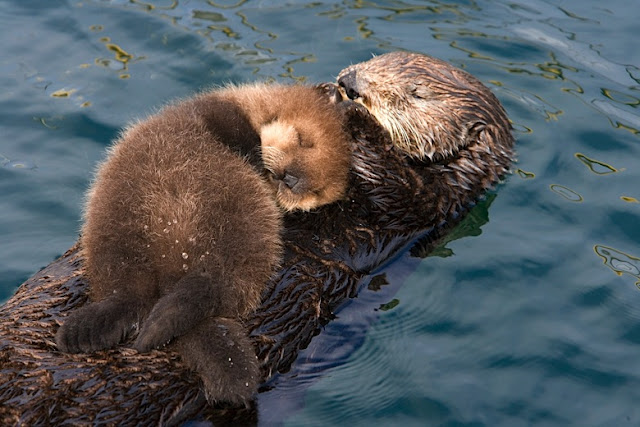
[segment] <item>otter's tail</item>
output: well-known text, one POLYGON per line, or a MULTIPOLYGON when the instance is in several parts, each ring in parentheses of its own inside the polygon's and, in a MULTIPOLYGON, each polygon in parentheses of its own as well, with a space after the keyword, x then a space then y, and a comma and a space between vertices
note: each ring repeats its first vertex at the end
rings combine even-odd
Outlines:
POLYGON ((248 406, 256 393, 260 380, 260 375, 256 353, 242 325, 237 320, 219 317, 211 317, 205 319, 197 326, 184 335, 175 340, 173 346, 180 354, 187 365, 199 374, 202 380, 208 401, 212 404, 219 402, 228 402, 235 405, 243 405, 248 406))

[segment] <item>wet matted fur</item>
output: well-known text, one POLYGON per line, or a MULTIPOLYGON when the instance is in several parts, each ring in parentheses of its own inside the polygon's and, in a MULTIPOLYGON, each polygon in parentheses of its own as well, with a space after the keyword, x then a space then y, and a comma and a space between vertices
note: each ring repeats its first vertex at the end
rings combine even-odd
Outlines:
MULTIPOLYGON (((470 111, 476 110, 493 128, 492 132, 477 131, 452 154, 433 160, 415 160, 394 144, 390 136, 363 106, 349 102, 341 103, 352 137, 352 164, 347 198, 336 205, 321 208, 313 214, 296 213, 285 216, 284 227, 285 256, 280 273, 268 283, 260 306, 249 318, 247 329, 256 348, 264 379, 290 368, 298 353, 332 316, 332 310, 347 298, 355 296, 365 276, 419 235, 435 239, 456 223, 478 198, 507 172, 513 159, 513 140, 508 122, 501 107, 493 99, 488 106, 476 103, 479 96, 467 96, 479 90, 477 81, 461 81, 454 84, 470 111)), ((64 420, 83 422, 175 423, 197 416, 208 418, 247 416, 243 421, 255 421, 255 410, 240 411, 208 406, 198 386, 198 377, 187 370, 172 349, 139 354, 125 345, 87 357, 57 353, 52 337, 66 314, 86 302, 86 283, 83 278, 82 259, 75 248, 24 283, 0 311, 0 401, 4 407, 3 419, 10 423, 55 423, 64 420)), ((453 66, 435 61, 433 69, 453 76, 453 66)), ((428 81, 431 76, 431 66, 420 71, 428 81)), ((329 84, 327 88, 337 100, 342 99, 329 84)))

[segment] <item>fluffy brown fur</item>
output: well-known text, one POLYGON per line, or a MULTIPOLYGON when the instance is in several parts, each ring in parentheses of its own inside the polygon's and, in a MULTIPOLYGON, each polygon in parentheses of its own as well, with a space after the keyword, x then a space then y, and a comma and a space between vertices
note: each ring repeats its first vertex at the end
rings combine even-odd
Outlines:
MULTIPOLYGON (((426 251, 489 189, 508 171, 513 157, 513 140, 508 122, 499 102, 491 97, 468 96, 477 92, 467 80, 455 81, 459 73, 453 66, 424 58, 424 69, 409 71, 426 81, 450 75, 451 93, 450 108, 464 108, 477 114, 475 121, 486 121, 486 130, 468 137, 454 155, 448 156, 437 162, 408 156, 361 104, 347 101, 340 102, 351 139, 351 168, 346 196, 333 205, 319 207, 312 215, 296 212, 285 215, 283 233, 285 254, 278 273, 269 280, 260 305, 248 318, 244 326, 257 350, 263 381, 271 378, 264 388, 275 387, 299 374, 306 367, 294 365, 297 356, 335 315, 336 310, 368 284, 375 289, 371 275, 400 250, 421 236, 420 249, 426 251), (285 377, 276 374, 289 371, 285 377)), ((76 310, 86 302, 86 286, 82 256, 76 247, 25 282, 11 299, 0 308, 0 420, 7 424, 59 424, 65 422, 92 424, 179 424, 189 420, 229 416, 238 424, 236 416, 245 410, 214 409, 208 405, 198 387, 197 379, 186 370, 174 351, 181 339, 161 351, 140 354, 123 346, 91 356, 60 354, 52 341, 53 334, 68 313, 76 310)), ((408 90, 401 67, 396 78, 389 81, 388 94, 408 90)), ((402 284, 392 282, 387 285, 386 296, 402 284)), ((443 105, 447 95, 443 93, 433 100, 443 105)), ((449 123, 444 117, 444 125, 460 129, 461 123, 449 123)), ((256 411, 249 409, 251 421, 257 420, 256 411)), ((446 141, 433 141, 436 147, 447 146, 446 141)), ((372 78, 367 73, 360 73, 359 78, 372 78)))
POLYGON ((278 86, 276 91, 270 90, 263 85, 229 87, 220 94, 222 98, 234 104, 252 106, 246 115, 253 127, 260 130, 262 157, 269 181, 276 191, 276 198, 281 207, 288 211, 297 210, 307 211, 340 199, 346 191, 350 162, 349 141, 342 124, 343 120, 337 111, 328 104, 326 97, 321 89, 301 86, 278 86))
POLYGON ((173 106, 129 128, 111 149, 107 161, 101 166, 89 195, 81 240, 93 303, 71 314, 55 336, 59 348, 67 353, 88 352, 113 347, 139 328, 134 347, 143 353, 178 338, 177 346, 188 365, 200 373, 210 400, 223 400, 237 403, 248 401, 256 390, 259 377, 255 353, 239 322, 259 304, 260 295, 282 256, 281 217, 274 198, 287 210, 311 209, 338 199, 346 188, 350 154, 339 116, 316 88, 299 86, 295 87, 252 85, 210 92, 173 106), (268 181, 261 176, 260 157, 253 155, 260 147, 261 136, 265 168, 271 172, 268 181))

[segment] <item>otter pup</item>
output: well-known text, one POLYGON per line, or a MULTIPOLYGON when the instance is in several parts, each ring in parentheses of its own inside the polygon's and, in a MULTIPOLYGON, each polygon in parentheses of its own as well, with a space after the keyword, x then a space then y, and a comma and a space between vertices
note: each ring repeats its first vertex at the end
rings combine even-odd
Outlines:
POLYGON ((110 151, 89 193, 81 239, 92 303, 70 314, 55 337, 59 349, 66 352, 88 352, 110 348, 123 341, 134 330, 140 329, 133 347, 143 353, 177 339, 176 347, 187 364, 201 375, 209 400, 246 403, 257 389, 259 376, 255 352, 240 322, 258 305, 261 293, 282 257, 281 219, 276 200, 284 210, 307 210, 338 200, 345 191, 349 166, 349 146, 338 114, 317 89, 303 86, 250 85, 212 91, 164 109, 160 113, 127 129, 110 151))
MULTIPOLYGON (((443 123, 428 122, 450 131, 442 137, 465 129, 456 110, 475 112, 475 116, 464 115, 468 123, 486 122, 485 128, 476 133, 462 132, 455 137, 462 143, 452 156, 443 151, 439 162, 420 157, 419 152, 402 150, 364 106, 346 99, 330 84, 351 140, 351 165, 347 192, 339 202, 317 208, 312 215, 295 211, 284 216, 283 240, 286 251, 277 273, 269 279, 259 307, 248 316, 242 333, 248 333, 257 350, 262 382, 273 376, 265 388, 278 386, 278 382, 295 378, 300 371, 295 363, 297 356, 335 315, 336 308, 369 284, 373 272, 420 236, 430 248, 470 207, 508 171, 513 158, 513 139, 506 116, 497 99, 480 83, 446 63, 425 56, 416 61, 405 61, 406 67, 396 67, 395 79, 387 79, 388 87, 375 86, 378 94, 407 93, 397 99, 408 99, 413 81, 419 79, 426 87, 449 84, 452 90, 421 101, 445 108, 443 123), (280 377, 277 372, 290 372, 280 377)), ((122 347, 87 358, 61 355, 50 342, 55 330, 65 319, 64 313, 74 311, 86 301, 87 286, 84 275, 82 254, 77 245, 24 283, 9 301, 0 308, 0 406, 14 412, 5 416, 6 424, 73 421, 88 422, 176 424, 195 418, 232 416, 246 410, 220 411, 207 404, 193 375, 189 375, 174 353, 183 342, 199 343, 179 336, 166 350, 141 354, 122 347), (70 399, 83 405, 68 405, 70 399)), ((374 81, 394 64, 378 60, 378 66, 359 71, 347 87, 360 87, 360 81, 374 81)), ((428 120, 426 109, 407 110, 409 122, 428 120)), ((386 285, 388 294, 402 285, 396 282, 386 285)), ((387 101, 378 97, 372 111, 387 101)), ((442 143, 434 140, 436 159, 442 143)), ((413 58, 415 54, 398 53, 398 58, 413 58)), ((254 409, 249 409, 250 416, 257 419, 254 409)), ((188 334, 198 335, 200 326, 188 334)))

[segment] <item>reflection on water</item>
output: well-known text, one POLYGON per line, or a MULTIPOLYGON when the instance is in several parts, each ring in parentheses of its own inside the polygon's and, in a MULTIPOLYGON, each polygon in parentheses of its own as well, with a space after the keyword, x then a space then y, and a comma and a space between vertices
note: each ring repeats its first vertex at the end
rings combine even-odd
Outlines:
POLYGON ((525 171, 519 168, 516 171, 517 175, 521 177, 523 179, 531 179, 535 178, 535 174, 532 172, 525 171))
POLYGON ((584 155, 580 153, 576 153, 575 157, 583 163, 594 173, 598 175, 604 175, 614 173, 619 171, 611 166, 605 163, 592 159, 591 159, 584 155))
POLYGON ((553 184, 548 187, 553 191, 553 192, 572 202, 583 202, 583 197, 575 191, 565 186, 557 184, 553 184))
POLYGON ((594 250, 603 260, 605 265, 615 272, 617 275, 621 276, 624 274, 628 274, 639 280, 635 283, 640 289, 640 258, 635 257, 610 247, 602 245, 595 245, 594 250))
POLYGON ((592 105, 600 111, 606 116, 607 116, 611 124, 616 128, 624 129, 636 134, 640 133, 640 117, 636 114, 629 112, 606 101, 596 99, 592 100, 592 105))

